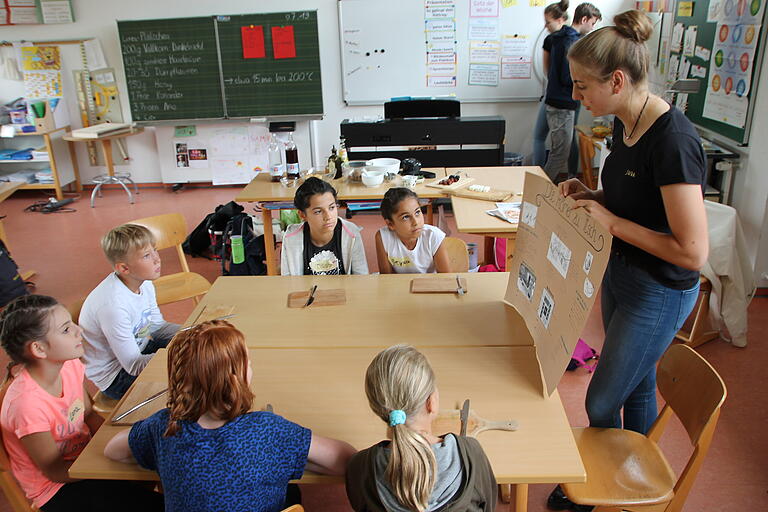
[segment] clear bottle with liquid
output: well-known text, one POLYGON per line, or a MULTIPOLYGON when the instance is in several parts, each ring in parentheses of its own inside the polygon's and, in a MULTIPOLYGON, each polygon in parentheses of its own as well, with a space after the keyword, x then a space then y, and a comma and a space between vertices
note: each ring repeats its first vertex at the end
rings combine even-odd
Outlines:
POLYGON ((272 182, 279 182, 285 173, 282 158, 282 149, 280 141, 277 138, 275 133, 270 133, 270 141, 268 147, 268 153, 269 169, 272 182))
POLYGON ((298 179, 300 177, 298 153, 297 147, 293 139, 293 133, 289 131, 288 140, 285 144, 286 166, 287 177, 290 179, 294 178, 298 179))

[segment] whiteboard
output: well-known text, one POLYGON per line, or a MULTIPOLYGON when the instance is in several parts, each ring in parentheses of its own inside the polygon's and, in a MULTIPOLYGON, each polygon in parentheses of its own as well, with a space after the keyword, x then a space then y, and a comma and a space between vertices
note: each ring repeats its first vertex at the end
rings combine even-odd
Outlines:
POLYGON ((393 97, 454 96, 462 102, 530 101, 539 99, 543 90, 543 78, 541 72, 541 46, 545 35, 542 6, 532 8, 527 1, 519 0, 516 5, 503 6, 511 2, 492 0, 340 0, 338 4, 342 69, 343 99, 349 105, 381 104, 393 97), (497 16, 470 16, 470 8, 484 5, 496 10, 497 16), (451 46, 456 51, 452 74, 449 53, 451 46), (483 82, 489 85, 472 85, 469 80, 483 82), (494 74, 499 77, 492 86, 494 74))

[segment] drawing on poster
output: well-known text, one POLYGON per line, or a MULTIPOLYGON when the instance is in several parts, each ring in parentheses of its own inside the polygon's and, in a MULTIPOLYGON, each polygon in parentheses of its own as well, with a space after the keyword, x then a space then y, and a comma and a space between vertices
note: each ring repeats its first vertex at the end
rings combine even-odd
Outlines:
POLYGON ((537 206, 533 204, 528 202, 524 202, 522 212, 521 219, 523 223, 533 228, 535 227, 538 208, 537 206))
POLYGON ((549 327, 550 322, 554 308, 554 301, 552 295, 548 289, 544 288, 540 301, 537 315, 540 321, 541 321, 545 328, 549 327))
POLYGON ((585 294, 587 298, 591 298, 594 292, 594 286, 588 277, 586 277, 584 283, 584 294, 585 294))
POLYGON ((536 278, 532 271, 525 263, 521 263, 519 268, 518 279, 518 288, 526 297, 531 302, 535 290, 536 278))
POLYGON ((558 236, 553 232, 550 239, 550 242, 547 254, 547 258, 561 275, 564 278, 566 278, 571 258, 572 252, 558 236))
POLYGON ((593 254, 589 251, 586 252, 583 268, 584 272, 588 274, 590 271, 592 266, 593 258, 593 254))

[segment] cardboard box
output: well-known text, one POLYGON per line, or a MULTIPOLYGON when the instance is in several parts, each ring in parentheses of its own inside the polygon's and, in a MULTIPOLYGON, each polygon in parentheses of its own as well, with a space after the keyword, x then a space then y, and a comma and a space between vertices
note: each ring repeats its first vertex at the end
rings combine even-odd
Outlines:
POLYGON ((548 179, 526 172, 522 209, 513 258, 508 269, 510 274, 504 301, 514 313, 512 317, 519 323, 522 343, 534 346, 540 372, 540 386, 544 396, 549 396, 556 388, 566 368, 595 301, 610 256, 612 236, 583 209, 573 209, 573 199, 563 197, 556 186, 548 179))
MULTIPOLYGON (((67 110, 63 101, 54 101, 55 107, 51 107, 52 103, 50 99, 47 100, 41 100, 45 105, 44 117, 34 117, 36 132, 46 132, 68 125, 69 121, 67 110)), ((39 102, 30 100, 29 112, 34 112, 31 105, 39 102)))

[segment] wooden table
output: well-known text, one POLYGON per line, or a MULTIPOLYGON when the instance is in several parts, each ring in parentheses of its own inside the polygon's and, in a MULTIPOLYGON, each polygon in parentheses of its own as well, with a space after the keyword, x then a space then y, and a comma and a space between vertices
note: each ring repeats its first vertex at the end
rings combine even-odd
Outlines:
MULTIPOLYGON (((486 211, 494 208, 494 202, 463 198, 453 196, 452 201, 453 211, 458 231, 464 233, 473 233, 485 236, 484 259, 487 263, 494 261, 493 255, 492 238, 507 238, 506 259, 508 263, 514 250, 514 243, 517 231, 517 225, 509 223, 487 214, 486 211)), ((474 178, 473 184, 487 185, 497 189, 514 191, 515 195, 507 201, 514 202, 521 201, 526 173, 532 173, 540 176, 547 177, 543 170, 539 167, 506 166, 502 167, 446 168, 446 174, 454 174, 459 171, 466 171, 470 177, 474 178)))
MULTIPOLYGON (((292 202, 296 191, 295 187, 288 188, 279 183, 271 182, 271 177, 266 173, 259 173, 236 197, 234 201, 267 203, 272 202, 292 202)), ((402 186, 402 180, 400 176, 393 181, 384 183, 377 187, 367 187, 361 183, 350 182, 346 179, 333 180, 330 182, 337 191, 337 199, 342 200, 381 200, 388 189, 397 186, 402 186)), ((262 210, 267 268, 270 276, 278 275, 278 265, 276 259, 274 244, 266 242, 273 239, 272 220, 271 209, 266 205, 262 210)), ((420 198, 430 199, 446 197, 438 189, 419 184, 414 189, 420 198)), ((438 178, 445 176, 445 170, 441 168, 432 168, 423 170, 434 172, 438 178)), ((431 202, 427 208, 427 223, 433 224, 431 202)))
MULTIPOLYGON (((360 449, 386 438, 385 424, 370 412, 362 385, 366 367, 381 348, 403 341, 417 346, 427 355, 437 375, 442 409, 450 409, 468 397, 476 414, 490 420, 516 420, 521 424, 518 432, 484 432, 478 438, 489 457, 499 484, 516 484, 516 510, 523 511, 527 505, 527 483, 584 482, 585 472, 557 391, 547 399, 542 396, 539 367, 533 346, 522 346, 527 336, 520 316, 500 302, 509 276, 505 273, 466 274, 468 293, 462 297, 452 294, 418 295, 407 293, 411 276, 395 275, 367 276, 245 277, 220 277, 190 318, 195 319, 204 306, 236 304, 233 323, 245 332, 251 351, 256 410, 272 403, 276 412, 323 435, 343 439, 360 449), (285 297, 287 292, 308 289, 310 283, 331 287, 343 287, 347 293, 346 305, 287 310, 285 297), (272 301, 259 300, 272 293, 272 301)), ((73 478, 156 480, 157 475, 134 466, 110 461, 103 456, 104 444, 122 428, 105 423, 69 471, 73 478)), ((134 400, 133 391, 155 383, 166 383, 165 351, 160 351, 141 374, 124 400, 134 400)), ((342 482, 342 478, 305 474, 300 483, 342 482)), ((164 405, 160 403, 151 405, 156 410, 164 405)))
POLYGON ((69 142, 71 155, 75 155, 74 146, 74 142, 99 142, 101 145, 107 170, 107 174, 98 176, 94 179, 96 186, 91 195, 91 207, 94 207, 95 196, 100 192, 102 186, 106 184, 118 184, 125 190, 129 198, 129 202, 133 205, 134 199, 130 191, 126 186, 124 182, 126 181, 134 185, 134 191, 138 193, 135 184, 130 177, 130 174, 115 175, 112 147, 112 140, 119 139, 135 135, 144 132, 144 127, 133 127, 130 130, 118 133, 105 135, 95 138, 84 138, 75 136, 70 132, 62 138, 69 142))

